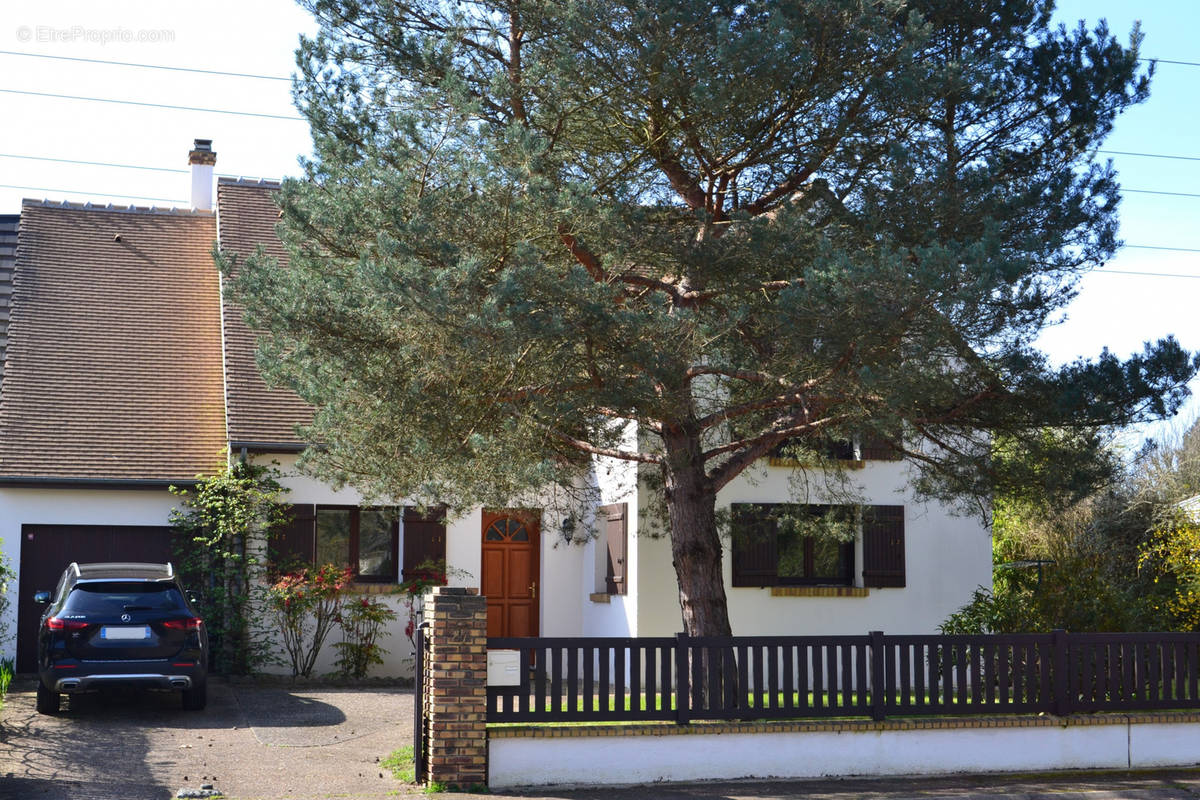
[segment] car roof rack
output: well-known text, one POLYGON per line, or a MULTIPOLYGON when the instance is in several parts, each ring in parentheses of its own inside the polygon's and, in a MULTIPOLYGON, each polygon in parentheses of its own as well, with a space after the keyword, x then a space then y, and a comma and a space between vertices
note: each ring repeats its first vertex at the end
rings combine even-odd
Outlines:
POLYGON ((127 573, 129 578, 135 580, 169 580, 177 577, 172 563, 126 562, 96 562, 80 565, 73 562, 68 569, 79 580, 109 580, 122 577, 121 573, 127 573))
POLYGON ((68 569, 72 571, 77 578, 81 576, 81 573, 79 565, 77 562, 71 562, 68 569))

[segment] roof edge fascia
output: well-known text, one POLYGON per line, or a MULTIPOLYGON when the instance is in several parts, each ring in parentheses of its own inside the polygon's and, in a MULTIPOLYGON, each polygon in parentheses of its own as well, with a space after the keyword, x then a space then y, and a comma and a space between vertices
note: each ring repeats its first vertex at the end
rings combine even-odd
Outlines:
POLYGON ((229 445, 231 453, 235 453, 244 449, 249 452, 264 453, 299 453, 311 447, 308 443, 288 442, 230 440, 229 445))
POLYGON ((161 490, 172 486, 193 487, 199 483, 196 477, 175 480, 163 479, 88 478, 48 476, 0 476, 0 488, 48 488, 71 489, 116 489, 161 490))

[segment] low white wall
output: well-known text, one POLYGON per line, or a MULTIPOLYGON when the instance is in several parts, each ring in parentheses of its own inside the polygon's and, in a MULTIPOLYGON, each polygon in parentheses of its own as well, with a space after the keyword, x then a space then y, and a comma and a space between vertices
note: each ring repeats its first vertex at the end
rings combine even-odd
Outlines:
POLYGON ((1129 726, 1129 754, 1131 767, 1143 768, 1188 765, 1200 763, 1200 724, 1185 725, 1166 723, 1148 723, 1129 726))
POLYGON ((1120 723, 1114 724, 1063 724, 1026 727, 955 727, 936 729, 852 730, 781 732, 492 738, 489 742, 489 786, 493 789, 518 786, 639 784, 667 781, 723 780, 747 778, 799 778, 1135 768, 1194 765, 1200 762, 1200 723, 1120 723))

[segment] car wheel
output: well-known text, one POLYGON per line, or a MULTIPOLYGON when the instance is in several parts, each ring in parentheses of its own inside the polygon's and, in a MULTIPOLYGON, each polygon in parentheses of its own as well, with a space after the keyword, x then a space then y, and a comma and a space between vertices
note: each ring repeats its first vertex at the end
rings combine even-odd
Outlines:
POLYGON ((60 693, 52 691, 45 687, 39 679, 37 686, 36 709, 38 713, 45 714, 57 714, 60 708, 60 693))
POLYGON ((193 688, 182 692, 182 706, 184 710, 197 711, 202 710, 206 707, 207 701, 206 681, 200 681, 195 684, 193 688))

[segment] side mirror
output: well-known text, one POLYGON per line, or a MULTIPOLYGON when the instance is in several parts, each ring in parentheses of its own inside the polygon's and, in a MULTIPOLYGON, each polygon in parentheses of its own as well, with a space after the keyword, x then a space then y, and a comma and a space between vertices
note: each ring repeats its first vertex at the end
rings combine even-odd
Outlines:
POLYGON ((51 596, 49 591, 39 591, 34 594, 33 599, 35 603, 46 604, 50 602, 51 596))

